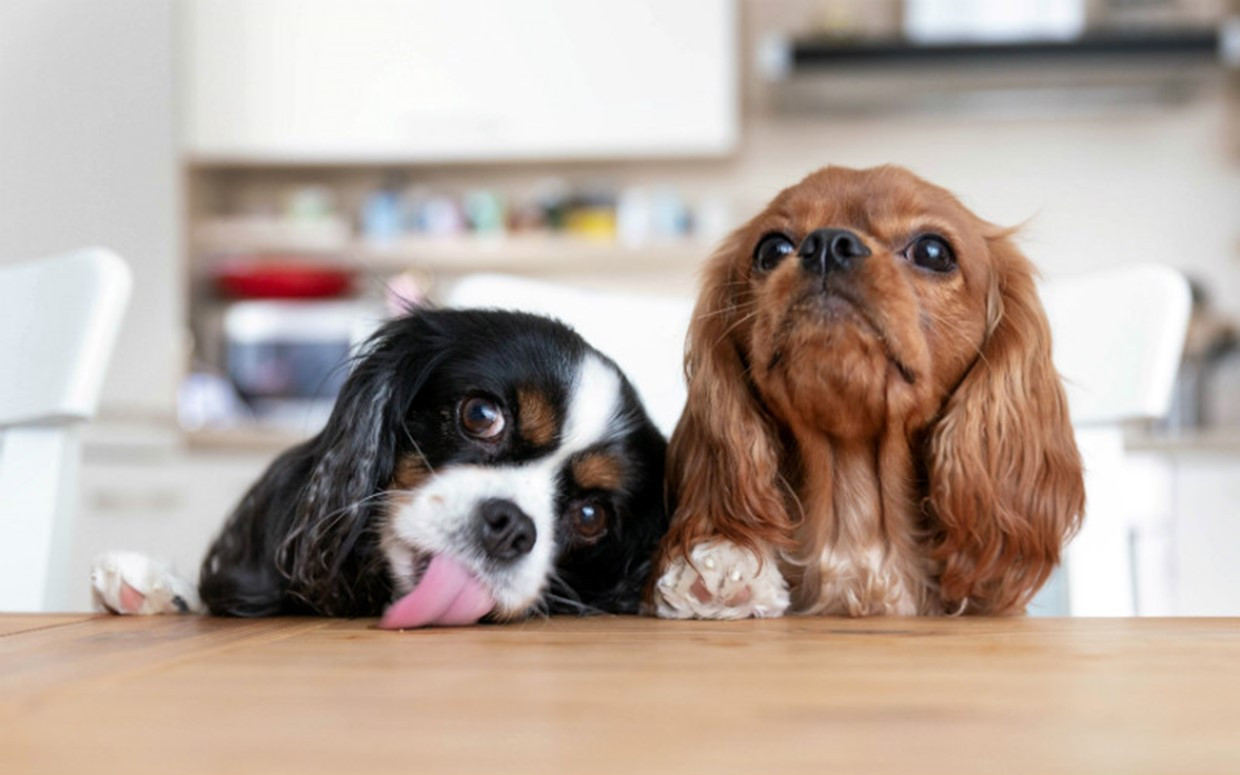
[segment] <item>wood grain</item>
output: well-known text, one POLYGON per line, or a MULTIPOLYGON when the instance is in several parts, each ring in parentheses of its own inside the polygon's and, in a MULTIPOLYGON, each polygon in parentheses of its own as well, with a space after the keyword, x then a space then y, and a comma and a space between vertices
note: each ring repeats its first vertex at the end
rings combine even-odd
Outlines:
POLYGON ((37 629, 50 628, 83 621, 90 618, 89 614, 44 615, 39 614, 9 614, 0 616, 0 637, 11 635, 37 629))
POLYGON ((91 618, 32 627, 27 617, 0 617, 0 694, 0 773, 433 772, 969 773, 1240 772, 1240 620, 867 619, 793 619, 728 623, 666 622, 633 618, 560 619, 511 625, 394 633, 378 631, 371 620, 284 619, 247 622, 193 617, 91 618))

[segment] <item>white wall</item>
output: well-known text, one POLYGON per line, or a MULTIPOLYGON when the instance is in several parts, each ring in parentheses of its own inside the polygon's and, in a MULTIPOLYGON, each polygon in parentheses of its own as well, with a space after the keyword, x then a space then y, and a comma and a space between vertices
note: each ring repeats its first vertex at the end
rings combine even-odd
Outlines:
POLYGON ((128 260, 136 273, 133 300, 104 391, 104 409, 120 413, 171 414, 182 343, 182 268, 178 253, 180 209, 174 140, 171 3, 161 2, 99 2, 95 0, 5 0, 0 3, 0 262, 31 258, 87 244, 102 244, 114 249, 128 260))

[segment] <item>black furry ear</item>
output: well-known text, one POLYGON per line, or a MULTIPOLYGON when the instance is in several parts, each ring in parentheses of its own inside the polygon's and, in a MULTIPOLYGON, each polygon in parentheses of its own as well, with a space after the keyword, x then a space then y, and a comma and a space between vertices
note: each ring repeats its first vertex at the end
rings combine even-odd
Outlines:
POLYGON ((377 515, 383 507, 383 494, 392 479, 402 419, 436 361, 436 348, 426 333, 422 314, 391 321, 368 341, 341 392, 326 427, 314 438, 281 455, 243 499, 207 555, 200 575, 200 595, 212 614, 260 616, 282 613, 313 613, 337 616, 378 614, 392 594, 377 546, 377 515))
POLYGON ((313 463, 301 488, 293 522, 276 551, 276 565, 289 582, 289 593, 318 611, 332 616, 375 612, 388 600, 390 591, 380 568, 366 568, 375 554, 375 535, 363 542, 364 533, 377 529, 372 518, 393 475, 396 436, 388 416, 395 374, 360 374, 352 390, 344 390, 326 429, 320 434, 313 463))

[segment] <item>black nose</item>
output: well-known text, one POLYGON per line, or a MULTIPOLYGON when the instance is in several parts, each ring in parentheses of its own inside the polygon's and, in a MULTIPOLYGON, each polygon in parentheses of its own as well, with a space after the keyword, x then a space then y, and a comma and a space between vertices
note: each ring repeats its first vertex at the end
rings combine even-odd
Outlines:
POLYGON ((798 251, 802 266, 808 272, 825 275, 830 272, 849 269, 872 253, 859 237, 850 231, 841 229, 819 229, 809 234, 802 243, 798 251))
POLYGON ((481 544, 487 555, 494 559, 508 561, 529 553, 534 546, 537 536, 537 531, 532 519, 510 500, 492 499, 481 504, 478 509, 481 544))

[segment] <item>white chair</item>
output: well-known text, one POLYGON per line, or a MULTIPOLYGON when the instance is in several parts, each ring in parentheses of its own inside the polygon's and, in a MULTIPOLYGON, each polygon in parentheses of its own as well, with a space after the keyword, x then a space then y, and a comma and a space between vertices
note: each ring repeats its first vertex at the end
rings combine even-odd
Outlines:
POLYGON ((1030 610, 1035 612, 1089 616, 1119 616, 1139 614, 1137 588, 1155 594, 1170 589, 1170 556, 1156 548, 1169 529, 1170 512, 1165 474, 1142 467, 1124 454, 1124 430, 1129 424, 1163 418, 1169 411, 1192 304, 1187 282, 1178 272, 1160 265, 1139 265, 1045 282, 1040 292, 1051 324, 1056 366, 1064 379, 1077 440, 1086 469, 1086 516, 1080 533, 1068 548, 1066 568, 1030 610))
MULTIPOLYGON (((77 505, 76 475, 79 458, 78 427, 94 414, 105 373, 133 284, 128 267, 118 256, 104 249, 90 248, 54 257, 0 266, 0 611, 43 611, 61 609, 74 578, 68 564, 74 511, 77 505)), ((87 583, 83 568, 77 581, 87 583)))

